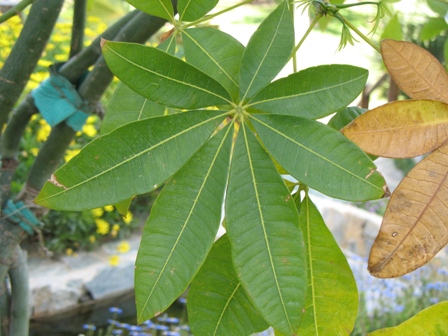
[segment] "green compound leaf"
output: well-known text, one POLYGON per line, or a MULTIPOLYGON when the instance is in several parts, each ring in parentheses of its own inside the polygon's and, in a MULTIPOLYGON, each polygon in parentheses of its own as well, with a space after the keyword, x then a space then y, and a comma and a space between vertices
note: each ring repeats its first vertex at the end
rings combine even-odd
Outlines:
POLYGON ((186 163, 189 159, 203 144, 227 115, 219 111, 192 111, 177 114, 146 119, 128 124, 94 140, 82 149, 82 151, 66 164, 60 168, 44 186, 36 200, 37 203, 57 210, 84 210, 117 203, 132 196, 149 192, 155 189, 163 183, 186 163))
POLYGON ((172 303, 187 287, 205 260, 208 253, 212 246, 220 224, 222 207, 229 168, 230 153, 232 142, 232 127, 227 126, 205 144, 188 162, 179 172, 174 175, 162 190, 154 204, 144 230, 136 261, 135 286, 137 317, 139 323, 159 314, 169 307, 172 303))
POLYGON ((222 84, 223 87, 227 89, 235 102, 238 98, 239 90, 238 84, 241 59, 244 51, 244 46, 230 35, 212 28, 196 28, 184 30, 182 33, 186 61, 199 69, 222 84))
POLYGON ((276 115, 271 115, 252 115, 252 122, 261 140, 274 159, 295 178, 305 184, 329 196, 352 201, 361 201, 380 198, 389 193, 383 177, 376 170, 376 166, 362 150, 337 131, 316 121, 299 117, 276 115))
POLYGON ((172 4, 170 0, 127 0, 127 2, 136 8, 150 15, 156 16, 167 20, 174 23, 174 13, 172 4))
POLYGON ((230 242, 225 234, 215 243, 206 260, 202 267, 192 282, 189 291, 187 304, 189 324, 194 335, 223 336, 243 336, 266 330, 269 326, 259 314, 241 285, 233 267, 230 248, 230 242))
POLYGON ((410 319, 395 327, 381 329, 368 334, 368 336, 413 336, 417 335, 434 336, 443 336, 448 335, 448 300, 429 307, 423 310, 410 319))
POLYGON ((358 311, 358 295, 356 283, 353 274, 345 257, 326 225, 318 210, 307 195, 302 202, 299 217, 299 222, 305 239, 308 261, 308 290, 304 315, 297 334, 303 336, 338 335, 349 335, 353 329, 358 311))
POLYGON ((346 126, 351 122, 361 115, 367 111, 367 109, 365 109, 355 106, 350 106, 336 113, 330 120, 327 125, 337 130, 340 130, 346 126))
POLYGON ((165 107, 156 103, 152 102, 131 90, 131 89, 122 83, 120 83, 117 87, 107 106, 107 107, 104 119, 101 125, 101 135, 108 133, 117 128, 131 122, 162 115, 164 115, 165 107))
POLYGON ((273 162, 252 133, 242 124, 235 145, 231 166, 225 205, 227 234, 231 243, 234 266, 241 283, 260 313, 269 324, 286 335, 293 335, 298 328, 305 300, 306 282, 306 263, 303 236, 298 226, 298 214, 290 194, 281 177, 278 173, 273 162))
POLYGON ((103 55, 111 71, 124 83, 137 93, 153 101, 164 105, 186 109, 192 109, 230 103, 230 97, 226 90, 216 81, 196 68, 175 57, 155 48, 132 43, 114 42, 107 41, 103 46, 103 55))
POLYGON ((294 44, 294 30, 291 13, 289 12, 287 2, 283 1, 260 25, 249 41, 242 58, 240 74, 240 88, 241 100, 243 101, 252 96, 262 88, 272 81, 289 60, 294 44))
POLYGON ((179 21, 193 21, 197 20, 201 18, 210 11, 216 6, 219 0, 178 0, 177 8, 179 13, 179 21))
POLYGON ((320 118, 328 115, 345 107, 349 104, 358 96, 365 86, 368 75, 368 71, 362 68, 346 65, 324 65, 307 69, 275 81, 263 89, 252 99, 248 105, 264 111, 276 114, 291 115, 314 119, 320 118))
POLYGON ((171 55, 175 56, 176 48, 176 35, 177 34, 173 33, 161 43, 156 48, 171 55))

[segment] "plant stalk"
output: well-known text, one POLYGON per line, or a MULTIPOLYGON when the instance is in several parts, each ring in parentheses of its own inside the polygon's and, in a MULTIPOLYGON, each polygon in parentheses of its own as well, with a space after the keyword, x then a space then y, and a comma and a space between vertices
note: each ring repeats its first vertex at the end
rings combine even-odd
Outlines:
POLYGON ((4 22, 17 15, 27 7, 36 1, 37 0, 22 0, 22 1, 4 13, 0 16, 0 24, 4 22))
POLYGON ((51 34, 62 7, 64 0, 47 0, 43 1, 38 1, 32 5, 29 15, 19 36, 3 66, 0 70, 0 129, 2 129, 8 118, 10 113, 24 89, 40 57, 51 34))
POLYGON ((84 37, 84 31, 86 22, 86 18, 87 0, 75 0, 74 4, 73 19, 70 50, 69 59, 76 55, 83 49, 84 37))
POLYGON ((366 42, 374 49, 379 53, 381 53, 380 47, 374 43, 358 29, 351 22, 341 15, 339 15, 339 16, 347 26, 351 29, 360 37, 366 42))

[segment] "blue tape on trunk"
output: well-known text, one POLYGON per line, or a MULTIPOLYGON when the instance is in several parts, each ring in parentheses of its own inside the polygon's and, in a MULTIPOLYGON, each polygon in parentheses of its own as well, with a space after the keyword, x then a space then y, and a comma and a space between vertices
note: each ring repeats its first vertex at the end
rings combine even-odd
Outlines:
POLYGON ((91 111, 88 103, 81 98, 72 83, 58 73, 56 66, 50 67, 50 77, 41 83, 31 94, 34 99, 35 104, 43 117, 51 127, 65 121, 67 125, 76 131, 81 130, 91 111))
POLYGON ((40 226, 41 224, 40 222, 23 202, 19 201, 14 203, 12 200, 8 200, 5 207, 2 211, 5 216, 12 222, 17 224, 30 235, 34 235, 34 227, 40 226))

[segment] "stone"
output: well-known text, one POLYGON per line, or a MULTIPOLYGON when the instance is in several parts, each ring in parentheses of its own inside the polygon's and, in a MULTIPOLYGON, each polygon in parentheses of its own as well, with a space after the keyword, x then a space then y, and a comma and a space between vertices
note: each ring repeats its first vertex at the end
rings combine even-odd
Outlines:
POLYGON ((124 292, 132 290, 134 286, 134 263, 133 262, 113 267, 103 267, 101 271, 88 282, 85 285, 90 294, 94 300, 99 300, 124 292))

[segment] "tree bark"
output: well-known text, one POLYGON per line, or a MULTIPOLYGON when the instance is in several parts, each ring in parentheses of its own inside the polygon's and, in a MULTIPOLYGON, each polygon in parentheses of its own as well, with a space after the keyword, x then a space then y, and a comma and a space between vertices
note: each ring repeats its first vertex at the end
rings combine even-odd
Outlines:
POLYGON ((0 129, 2 129, 7 120, 10 113, 24 89, 44 49, 53 29, 63 4, 65 0, 47 0, 43 1, 38 1, 32 5, 31 9, 22 31, 11 52, 0 71, 0 129))

